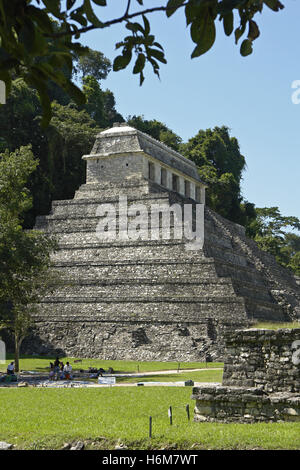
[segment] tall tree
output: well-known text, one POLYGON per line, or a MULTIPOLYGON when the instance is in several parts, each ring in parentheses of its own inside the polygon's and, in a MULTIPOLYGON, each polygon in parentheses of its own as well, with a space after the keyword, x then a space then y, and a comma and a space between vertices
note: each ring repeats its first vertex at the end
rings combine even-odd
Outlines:
POLYGON ((36 216, 49 213, 52 199, 71 199, 79 185, 85 181, 85 167, 81 157, 91 150, 96 135, 100 130, 96 123, 85 110, 80 110, 72 101, 66 106, 56 103, 52 103, 52 119, 51 124, 46 130, 41 128, 40 124, 41 118, 41 108, 36 91, 28 86, 22 79, 17 79, 12 84, 12 92, 5 106, 0 107, 0 149, 13 151, 21 146, 32 145, 32 151, 39 161, 37 168, 30 174, 27 185, 33 196, 33 206, 26 214, 24 220, 24 226, 28 228, 32 227, 36 216))
POLYGON ((84 56, 77 55, 74 70, 76 78, 77 77, 83 78, 87 76, 92 76, 98 81, 100 81, 107 78, 107 76, 111 69, 111 63, 109 59, 105 57, 103 53, 99 51, 93 50, 89 48, 84 56))
POLYGON ((55 241, 48 238, 45 234, 35 231, 25 231, 22 227, 24 212, 30 208, 32 199, 26 185, 29 175, 36 169, 38 162, 33 155, 29 145, 11 153, 8 150, 0 155, 0 327, 11 329, 15 340, 15 359, 16 371, 19 371, 19 353, 22 342, 31 324, 31 316, 34 309, 34 304, 39 300, 45 289, 49 288, 49 279, 50 253, 55 249, 56 245, 55 241))
POLYGON ((244 156, 240 152, 239 145, 236 138, 230 136, 228 127, 223 126, 212 129, 200 130, 195 137, 191 138, 187 143, 181 145, 181 150, 184 155, 195 163, 198 167, 200 177, 209 185, 207 192, 207 202, 209 206, 221 215, 237 223, 243 223, 245 218, 251 209, 247 203, 242 209, 241 205, 243 198, 242 198, 240 185, 243 170, 245 169, 246 163, 244 156))
POLYGON ((83 92, 86 98, 86 104, 84 108, 95 122, 102 128, 110 127, 114 122, 123 122, 124 120, 122 116, 116 111, 115 106, 115 99, 113 93, 109 90, 103 91, 99 83, 94 76, 88 75, 82 79, 83 87, 83 92))
POLYGON ((52 109, 53 117, 49 128, 47 132, 49 155, 52 167, 51 172, 51 181, 52 185, 51 196, 51 200, 56 199, 69 199, 73 197, 76 189, 85 182, 85 164, 81 157, 85 154, 88 154, 91 150, 97 134, 101 130, 87 112, 86 110, 79 110, 75 104, 71 103, 67 106, 63 106, 57 103, 52 103, 52 109))

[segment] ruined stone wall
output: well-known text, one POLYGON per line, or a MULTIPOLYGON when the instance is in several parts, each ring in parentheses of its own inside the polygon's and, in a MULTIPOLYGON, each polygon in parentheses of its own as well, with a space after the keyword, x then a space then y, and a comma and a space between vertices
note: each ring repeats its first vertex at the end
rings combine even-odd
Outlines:
POLYGON ((228 334, 225 339, 226 345, 226 351, 223 381, 223 385, 250 387, 260 387, 268 392, 285 391, 296 392, 300 392, 300 364, 295 363, 298 349, 300 357, 300 328, 298 329, 262 330, 245 330, 228 334))
POLYGON ((243 423, 289 421, 296 422, 300 422, 300 397, 287 392, 274 394, 270 395, 264 394, 262 390, 251 388, 228 387, 211 385, 205 385, 205 386, 194 389, 192 398, 196 399, 196 405, 194 411, 194 420, 197 422, 239 422, 243 423))
POLYGON ((300 422, 300 327, 299 329, 263 330, 242 330, 234 332, 227 331, 224 335, 226 346, 225 361, 222 385, 211 384, 194 387, 192 398, 196 400, 196 405, 194 411, 194 420, 200 422, 206 421, 227 422, 242 422, 295 421, 300 422))

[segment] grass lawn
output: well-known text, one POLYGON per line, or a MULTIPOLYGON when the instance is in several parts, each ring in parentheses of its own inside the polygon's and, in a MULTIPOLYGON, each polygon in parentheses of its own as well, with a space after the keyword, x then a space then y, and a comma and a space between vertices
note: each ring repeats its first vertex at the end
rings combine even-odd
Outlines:
MULTIPOLYGON (((100 368, 101 367, 106 371, 110 366, 115 370, 113 371, 123 373, 146 372, 168 370, 178 370, 178 366, 180 370, 208 368, 218 368, 223 367, 223 363, 183 362, 149 362, 127 361, 93 359, 81 358, 82 362, 76 363, 73 361, 78 359, 69 357, 59 358, 65 364, 68 360, 72 366, 73 370, 78 370, 82 369, 86 370, 90 367, 100 368)), ((20 361, 20 370, 27 370, 44 372, 48 370, 50 362, 54 362, 55 358, 51 357, 39 356, 35 357, 29 356, 21 356, 20 361)), ((7 366, 14 358, 12 354, 7 354, 7 360, 5 364, 0 364, 0 371, 5 372, 7 366)))
MULTIPOLYGON (((195 403, 191 398, 192 387, 156 387, 124 387, 61 389, 33 388, 0 388, 0 441, 10 442, 18 449, 59 449, 67 442, 84 441, 87 449, 113 449, 120 440, 130 449, 166 449, 170 448, 185 449, 300 449, 300 423, 239 424, 193 423, 193 410, 195 403), (173 425, 169 425, 168 410, 171 405, 173 412, 173 425), (152 439, 149 438, 149 419, 152 415, 152 439), (191 421, 187 420, 186 407, 187 403, 190 408, 191 421)), ((72 365, 78 368, 99 367, 106 369, 110 366, 121 372, 137 372, 137 364, 140 371, 152 371, 153 374, 140 378, 117 378, 118 382, 179 381, 191 379, 195 382, 222 382, 222 370, 217 370, 222 364, 209 364, 210 370, 192 371, 188 369, 206 367, 203 363, 183 363, 179 365, 184 372, 165 373, 161 375, 155 375, 155 371, 177 370, 178 363, 146 363, 92 360, 84 359, 82 363, 72 365)), ((49 363, 49 358, 28 358, 21 358, 21 368, 40 371, 45 370, 49 363)))
POLYGON ((13 389, 0 389, 0 439, 15 444, 18 449, 54 449, 61 448, 65 442, 84 440, 88 448, 101 449, 114 449, 115 444, 120 440, 131 449, 162 449, 175 444, 178 449, 300 449, 300 423, 243 424, 194 423, 192 419, 194 403, 191 399, 192 387, 135 387, 121 388, 114 387, 97 389, 39 389, 35 388, 13 389), (171 405, 173 410, 173 425, 169 425, 168 410, 171 405), (185 406, 189 403, 192 420, 188 421, 185 406), (149 439, 149 416, 152 416, 152 439, 149 439))
POLYGON ((210 369, 208 370, 195 371, 187 372, 189 371, 184 372, 168 374, 157 374, 149 375, 141 377, 117 377, 117 383, 127 383, 150 382, 172 382, 192 380, 195 382, 217 382, 222 383, 223 369, 219 370, 210 369))

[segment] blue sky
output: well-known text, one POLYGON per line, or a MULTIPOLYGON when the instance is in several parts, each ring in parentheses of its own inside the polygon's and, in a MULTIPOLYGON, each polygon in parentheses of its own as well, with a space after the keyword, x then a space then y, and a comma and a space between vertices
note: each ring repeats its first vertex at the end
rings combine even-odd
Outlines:
MULTIPOLYGON (((160 81, 148 66, 144 84, 140 88, 138 76, 132 74, 133 63, 126 71, 111 72, 102 87, 112 90, 116 99, 116 108, 125 118, 129 115, 143 115, 147 119, 156 119, 163 122, 186 141, 201 129, 224 125, 231 129, 231 135, 238 139, 242 153, 246 158, 247 168, 244 174, 242 189, 244 198, 260 207, 278 206, 282 214, 300 217, 300 158, 300 105, 292 103, 292 82, 300 79, 299 49, 300 45, 300 6, 298 0, 285 0, 285 9, 277 13, 265 8, 263 14, 258 16, 257 21, 261 31, 260 37, 255 41, 253 54, 245 58, 239 55, 239 46, 235 46, 233 35, 228 38, 224 35, 222 25, 218 26, 217 39, 212 49, 202 57, 195 59, 189 58, 194 46, 185 23, 184 15, 179 11, 168 20, 162 12, 149 15, 152 30, 158 42, 163 45, 168 63, 161 66, 160 81)), ((124 26, 115 26, 106 30, 90 32, 81 37, 81 42, 94 49, 100 50, 112 60, 119 53, 115 51, 115 43, 121 40, 128 31, 124 26)), ((107 17, 111 18, 120 16, 124 11, 113 7, 107 17)), ((144 1, 146 6, 159 5, 159 1, 144 1)), ((134 8, 138 8, 138 2, 132 2, 134 8)), ((113 3, 122 5, 121 0, 113 3)))

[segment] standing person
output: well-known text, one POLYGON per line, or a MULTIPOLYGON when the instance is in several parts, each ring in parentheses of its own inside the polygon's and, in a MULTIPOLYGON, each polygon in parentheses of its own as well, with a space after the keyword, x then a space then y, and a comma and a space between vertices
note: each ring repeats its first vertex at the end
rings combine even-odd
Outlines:
POLYGON ((72 367, 69 363, 68 361, 64 367, 64 370, 65 378, 69 380, 73 377, 71 375, 72 371, 72 367))
POLYGON ((50 366, 49 379, 52 380, 54 379, 54 365, 51 361, 50 364, 50 366))
POLYGON ((64 365, 62 361, 59 363, 60 373, 60 378, 62 381, 65 377, 64 370, 64 365))
POLYGON ((60 362, 58 357, 56 357, 54 364, 54 375, 56 376, 56 380, 58 380, 60 369, 60 362))
POLYGON ((7 367, 7 375, 14 375, 15 369, 15 367, 14 362, 11 362, 7 367))

